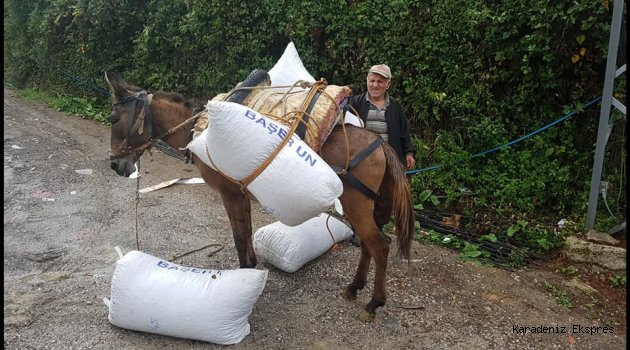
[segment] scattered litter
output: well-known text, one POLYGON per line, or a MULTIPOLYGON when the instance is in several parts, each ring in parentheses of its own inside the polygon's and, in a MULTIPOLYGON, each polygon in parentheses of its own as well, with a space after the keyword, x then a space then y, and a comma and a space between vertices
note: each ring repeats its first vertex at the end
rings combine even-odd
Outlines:
POLYGON ((47 202, 54 202, 55 200, 55 198, 42 198, 42 201, 47 202))
POLYGON ((53 195, 53 193, 48 191, 38 191, 36 192, 35 192, 31 195, 35 198, 45 198, 52 197, 53 195))
POLYGON ((90 175, 94 172, 93 171, 92 169, 78 169, 80 170, 75 170, 76 173, 83 175, 90 175))
POLYGON ((171 186, 175 184, 202 184, 206 182, 201 178, 196 177, 194 178, 182 178, 174 179, 141 189, 140 188, 139 193, 146 193, 171 186))
POLYGON ((129 175, 130 180, 131 179, 134 179, 140 177, 139 169, 138 164, 137 160, 134 166, 135 169, 133 173, 129 175))
POLYGON ((557 224, 557 226, 561 229, 565 227, 567 220, 563 218, 563 219, 560 220, 557 224))
POLYGON ((17 145, 12 145, 11 148, 16 149, 22 149, 24 148, 17 145))

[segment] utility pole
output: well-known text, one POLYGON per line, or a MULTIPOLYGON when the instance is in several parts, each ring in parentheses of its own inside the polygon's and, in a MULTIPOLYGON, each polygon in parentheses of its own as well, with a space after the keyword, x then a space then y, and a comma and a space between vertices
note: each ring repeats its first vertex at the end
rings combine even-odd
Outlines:
MULTIPOLYGON (((626 71, 626 61, 618 70, 616 64, 622 26, 622 22, 624 9, 624 0, 615 0, 614 4, 605 77, 602 99, 597 139, 589 198, 586 225, 587 230, 592 229, 594 225, 597 208, 598 199, 601 192, 607 190, 606 184, 601 181, 604 156, 606 146, 609 134, 609 118, 612 105, 625 115, 626 111, 625 105, 612 96, 614 83, 614 80, 626 71)), ((625 53, 621 56, 625 60, 625 53)), ((624 44, 624 51, 625 52, 625 41, 624 44)))

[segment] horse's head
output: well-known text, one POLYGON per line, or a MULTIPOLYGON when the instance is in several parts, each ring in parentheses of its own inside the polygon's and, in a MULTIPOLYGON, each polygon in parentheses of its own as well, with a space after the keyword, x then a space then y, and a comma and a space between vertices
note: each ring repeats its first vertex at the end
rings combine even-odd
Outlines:
POLYGON ((105 71, 105 78, 112 93, 112 110, 108 119, 111 124, 111 149, 110 153, 111 167, 118 175, 128 177, 136 170, 134 165, 146 149, 151 149, 153 128, 150 105, 151 96, 147 92, 140 88, 126 83, 119 74, 109 74, 105 71))

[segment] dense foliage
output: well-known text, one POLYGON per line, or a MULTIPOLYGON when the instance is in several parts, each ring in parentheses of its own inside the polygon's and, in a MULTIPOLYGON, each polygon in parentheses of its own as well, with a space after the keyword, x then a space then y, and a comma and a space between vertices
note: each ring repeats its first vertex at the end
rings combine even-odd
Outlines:
MULTIPOLYGON (((410 176, 416 197, 430 188, 442 209, 474 215, 484 214, 498 217, 527 216, 554 222, 564 217, 581 222, 585 217, 599 114, 597 107, 581 110, 583 105, 602 94, 613 6, 611 1, 481 0, 441 1, 430 0, 314 1, 267 0, 263 1, 208 0, 116 1, 66 0, 4 0, 4 80, 15 87, 35 87, 88 100, 106 110, 108 97, 104 91, 103 71, 121 71, 128 81, 148 89, 178 91, 200 102, 232 87, 256 68, 269 69, 280 56, 289 41, 293 41, 311 74, 338 85, 352 85, 357 92, 365 88, 365 72, 370 65, 385 62, 393 68, 394 80, 390 93, 401 100, 410 117, 420 168, 444 163, 440 168, 410 176), (573 109, 580 112, 554 127, 507 149, 470 160, 470 156, 504 144, 544 126, 573 109)), ((603 178, 613 185, 608 200, 614 219, 601 203, 598 222, 624 221, 626 205, 625 134, 626 115, 613 113, 614 128, 608 144, 603 178)), ((616 97, 625 102, 625 74, 617 79, 616 97)))

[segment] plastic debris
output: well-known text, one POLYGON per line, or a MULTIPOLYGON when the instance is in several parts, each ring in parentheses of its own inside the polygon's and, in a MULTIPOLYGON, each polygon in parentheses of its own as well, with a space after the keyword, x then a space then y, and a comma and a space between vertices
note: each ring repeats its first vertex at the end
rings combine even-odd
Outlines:
POLYGON ((93 171, 92 169, 79 169, 74 171, 77 173, 83 175, 90 175, 94 172, 93 171))
POLYGON ((557 224, 557 225, 560 229, 564 228, 567 222, 567 220, 563 218, 563 219, 560 220, 557 224))

